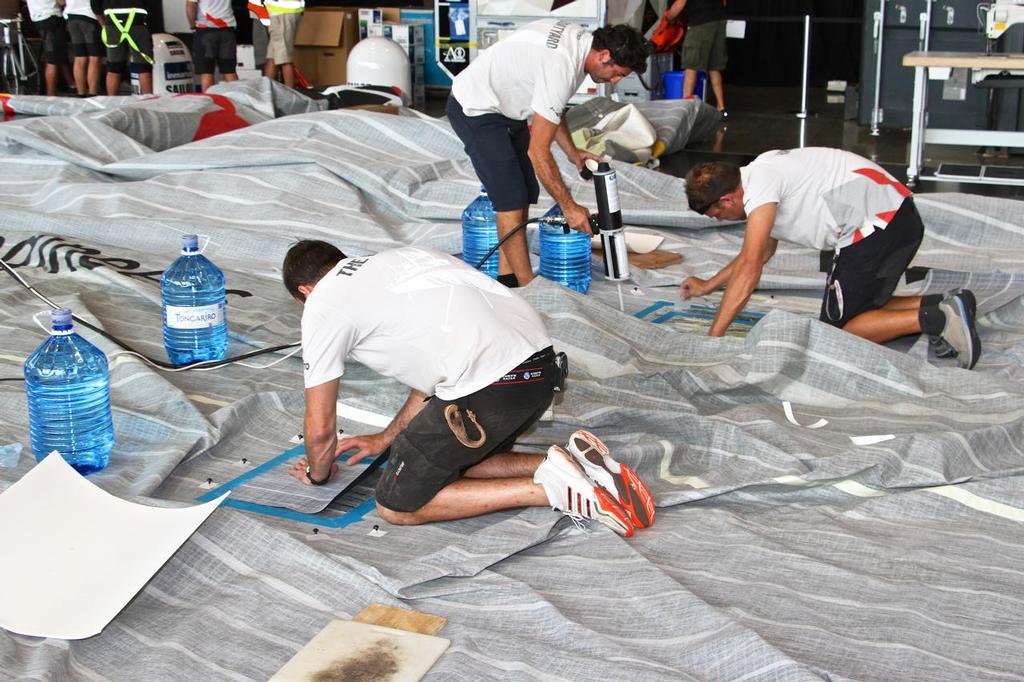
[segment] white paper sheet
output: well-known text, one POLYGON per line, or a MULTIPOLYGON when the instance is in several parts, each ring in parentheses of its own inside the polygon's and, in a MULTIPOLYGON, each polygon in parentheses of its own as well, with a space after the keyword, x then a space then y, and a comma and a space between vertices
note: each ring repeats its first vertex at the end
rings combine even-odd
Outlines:
MULTIPOLYGON (((638 232, 627 230, 625 232, 625 240, 628 253, 645 254, 651 252, 660 246, 664 242, 664 237, 659 235, 643 232, 638 232)), ((600 248, 602 244, 599 234, 592 237, 592 248, 600 248)))
POLYGON ((729 38, 741 39, 745 38, 746 20, 728 20, 726 24, 726 37, 729 38))
POLYGON ((194 507, 170 509, 133 504, 108 494, 74 471, 59 455, 50 454, 0 496, 0 549, 0 627, 19 634, 64 639, 80 639, 98 634, 107 625, 228 495, 194 507))

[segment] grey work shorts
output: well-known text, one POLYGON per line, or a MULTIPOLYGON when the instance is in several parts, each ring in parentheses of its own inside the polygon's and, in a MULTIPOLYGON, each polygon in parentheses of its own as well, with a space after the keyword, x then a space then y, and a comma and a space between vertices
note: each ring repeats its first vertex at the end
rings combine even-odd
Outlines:
POLYGON ((294 40, 302 13, 288 13, 286 14, 274 14, 270 15, 269 39, 267 51, 267 59, 273 60, 276 65, 293 63, 294 40))
POLYGON ((723 71, 727 64, 726 31, 726 20, 720 20, 688 27, 684 36, 682 47, 681 68, 702 71, 723 71))

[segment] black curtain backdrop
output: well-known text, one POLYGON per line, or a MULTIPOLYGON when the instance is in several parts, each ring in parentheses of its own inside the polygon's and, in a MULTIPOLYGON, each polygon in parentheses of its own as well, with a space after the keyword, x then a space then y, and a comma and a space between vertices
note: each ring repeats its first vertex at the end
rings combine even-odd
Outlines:
POLYGON ((813 86, 824 86, 827 80, 844 80, 852 83, 859 82, 864 0, 727 0, 727 12, 731 19, 747 20, 745 39, 729 39, 729 63, 723 79, 728 83, 747 85, 784 86, 800 85, 802 74, 804 15, 812 15, 809 83, 813 86))

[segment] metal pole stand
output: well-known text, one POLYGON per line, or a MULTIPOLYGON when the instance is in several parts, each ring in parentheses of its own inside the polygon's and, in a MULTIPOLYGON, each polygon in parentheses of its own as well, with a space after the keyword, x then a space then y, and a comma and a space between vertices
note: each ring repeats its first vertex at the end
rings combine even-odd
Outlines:
POLYGON ((871 135, 876 137, 880 135, 880 126, 882 118, 882 110, 880 106, 883 57, 883 49, 885 22, 885 8, 886 0, 879 0, 879 10, 874 13, 874 31, 876 60, 874 97, 871 121, 871 135))
POLYGON ((804 15, 804 35, 803 58, 802 90, 800 111, 796 114, 797 118, 806 119, 808 115, 807 105, 808 89, 809 67, 811 20, 811 15, 804 15))

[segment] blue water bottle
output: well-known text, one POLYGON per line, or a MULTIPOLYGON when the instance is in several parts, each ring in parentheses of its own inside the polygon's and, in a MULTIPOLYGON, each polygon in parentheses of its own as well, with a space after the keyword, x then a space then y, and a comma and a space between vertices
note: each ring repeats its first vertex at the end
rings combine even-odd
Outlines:
MULTIPOLYGON (((498 243, 498 235, 496 215, 486 189, 481 187, 480 194, 467 206, 462 215, 463 239, 463 248, 462 259, 474 268, 489 250, 498 243)), ((496 250, 479 269, 492 278, 497 279, 499 266, 499 254, 496 250)))
POLYGON ((109 392, 108 360, 101 350, 74 332, 71 311, 64 309, 51 312, 52 330, 48 339, 41 344, 25 362, 24 369, 28 403, 30 440, 37 462, 55 450, 77 471, 85 475, 101 470, 107 466, 114 443, 114 437, 109 392))
POLYGON ((198 251, 198 235, 186 235, 181 238, 181 254, 161 276, 161 289, 163 309, 163 332, 165 349, 172 364, 181 365, 197 362, 223 359, 227 354, 228 336, 225 295, 225 280, 223 272, 198 251))
POLYGON ((557 203, 540 218, 540 275, 570 288, 580 293, 587 293, 592 279, 591 263, 591 235, 569 228, 567 221, 557 203))

